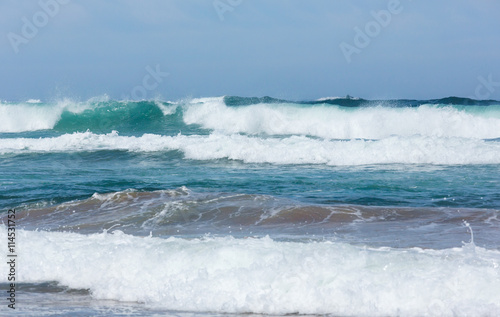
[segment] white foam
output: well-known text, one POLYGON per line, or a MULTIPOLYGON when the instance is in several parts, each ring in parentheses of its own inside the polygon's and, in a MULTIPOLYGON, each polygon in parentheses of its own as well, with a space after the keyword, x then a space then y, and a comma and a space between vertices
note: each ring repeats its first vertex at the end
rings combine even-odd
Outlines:
MULTIPOLYGON (((94 298, 141 302, 171 310, 206 312, 284 314, 322 314, 368 316, 462 316, 497 315, 500 310, 500 252, 476 247, 472 250, 468 247, 441 250, 373 248, 359 247, 337 242, 278 242, 268 238, 235 239, 230 237, 185 240, 177 238, 136 237, 119 232, 88 235, 70 233, 25 231, 18 229, 16 233, 17 249, 16 283, 32 283, 54 281, 74 289, 89 289, 94 298)), ((8 270, 6 248, 1 248, 0 282, 7 282, 8 270)), ((0 236, 7 236, 6 226, 1 225, 0 236)))
POLYGON ((218 97, 208 97, 194 98, 187 100, 184 101, 185 104, 205 104, 212 103, 223 104, 224 102, 224 96, 220 96, 218 97))
POLYGON ((229 135, 219 134, 184 136, 186 135, 168 136, 145 134, 139 137, 119 136, 117 131, 107 134, 95 134, 90 132, 67 134, 58 137, 46 138, 16 138, 0 139, 0 154, 11 153, 54 152, 71 152, 109 150, 121 150, 141 152, 170 151, 182 151, 187 159, 204 160, 222 159, 239 160, 248 163, 296 164, 355 165, 403 163, 408 164, 500 164, 500 142, 472 139, 428 137, 419 136, 407 137, 395 136, 376 141, 366 140, 322 140, 301 136, 293 136, 285 138, 265 138, 240 135, 229 135))
POLYGON ((161 110, 164 116, 166 116, 171 115, 175 113, 177 109, 177 105, 168 105, 168 106, 164 104, 160 101, 156 101, 156 99, 154 102, 157 107, 161 110))
POLYGON ((30 99, 25 102, 27 103, 36 104, 41 103, 41 100, 39 99, 30 99))
POLYGON ((30 131, 46 129, 51 129, 58 121, 63 110, 64 109, 52 106, 45 107, 35 104, 28 103, 26 104, 18 104, 14 105, 4 104, 0 104, 0 117, 2 121, 0 124, 0 132, 15 132, 30 131))
POLYGON ((20 132, 52 129, 61 118, 62 111, 69 111, 75 113, 80 113, 87 109, 91 108, 91 103, 80 103, 72 101, 68 99, 63 99, 51 104, 43 104, 37 100, 29 100, 25 103, 15 104, 0 104, 0 117, 2 121, 0 124, 0 132, 20 132))
POLYGON ((185 108, 184 119, 185 124, 198 124, 205 128, 228 134, 237 133, 279 135, 305 135, 336 139, 348 139, 357 138, 376 139, 385 138, 393 135, 408 136, 415 135, 449 137, 485 138, 500 138, 500 113, 491 112, 489 117, 456 108, 426 105, 414 108, 369 107, 363 108, 345 108, 331 105, 305 106, 293 104, 260 104, 247 106, 227 107, 221 98, 207 98, 202 100, 198 100, 185 108))

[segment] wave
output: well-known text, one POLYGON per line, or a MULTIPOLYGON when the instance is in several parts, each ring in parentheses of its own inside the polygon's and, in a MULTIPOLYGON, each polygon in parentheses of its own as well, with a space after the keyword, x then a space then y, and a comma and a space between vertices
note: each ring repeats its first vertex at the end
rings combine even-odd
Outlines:
MULTIPOLYGON (((46 103, 30 100, 24 103, 0 103, 1 133, 16 133, 29 131, 50 130, 60 133, 83 132, 108 133, 115 129, 123 133, 148 132, 163 134, 182 131, 190 131, 200 128, 227 134, 240 133, 256 135, 302 135, 333 139, 351 139, 355 138, 378 139, 396 135, 401 136, 411 136, 415 135, 488 139, 500 137, 500 103, 489 105, 464 105, 465 101, 452 98, 418 102, 401 100, 371 101, 358 98, 330 98, 308 102, 304 101, 294 102, 269 97, 253 98, 228 96, 224 97, 202 98, 174 102, 148 101, 115 101, 106 97, 94 98, 84 102, 75 102, 67 99, 54 103, 46 103)), ((198 134, 207 132, 197 130, 198 134)))
POLYGON ((333 105, 320 104, 316 105, 306 105, 274 102, 240 106, 228 106, 222 98, 208 98, 201 102, 189 104, 184 110, 183 119, 186 124, 196 124, 206 129, 228 134, 235 133, 278 135, 303 135, 334 139, 350 139, 355 138, 378 139, 395 135, 404 136, 420 135, 427 136, 461 137, 474 138, 495 138, 500 137, 500 106, 482 107, 459 107, 432 105, 424 105, 415 108, 407 107, 392 107, 382 106, 349 108, 333 105))
MULTIPOLYGON (((481 228, 481 234, 476 240, 484 247, 497 248, 496 236, 500 223, 497 218, 498 210, 471 208, 400 207, 320 204, 304 203, 294 200, 267 195, 223 192, 197 192, 182 186, 174 190, 140 191, 130 189, 121 192, 95 193, 88 199, 70 201, 51 206, 22 206, 17 209, 16 218, 24 229, 34 230, 69 231, 87 234, 98 233, 111 228, 121 230, 127 234, 145 236, 151 234, 158 236, 200 237, 209 232, 214 235, 230 235, 235 237, 266 236, 292 241, 332 238, 353 243, 367 243, 371 246, 445 248, 460 246, 466 230, 460 230, 465 219, 472 226, 481 228), (380 233, 379 227, 390 223, 391 231, 380 233), (419 233, 418 242, 408 230, 419 233)), ((7 223, 6 214, 0 216, 0 222, 7 223)))
MULTIPOLYGON (((493 315, 500 310, 500 282, 499 278, 500 252, 467 245, 460 248, 437 250, 415 248, 403 249, 358 247, 343 243, 326 241, 308 243, 277 241, 267 237, 257 238, 208 237, 200 239, 137 237, 118 231, 87 235, 75 233, 32 231, 17 229, 16 238, 22 246, 17 251, 22 263, 18 268, 16 282, 23 283, 55 282, 73 289, 88 289, 94 298, 145 303, 149 307, 159 307, 177 311, 279 314, 323 314, 369 316, 403 315, 408 316, 451 316, 459 312, 464 315, 493 315)), ((7 282, 8 265, 1 265, 0 270, 0 281, 7 282)), ((2 224, 0 235, 5 236, 8 232, 2 224)), ((0 251, 5 259, 7 249, 0 251)))
POLYGON ((500 102, 495 100, 477 100, 468 98, 456 97, 449 97, 437 99, 422 100, 404 99, 369 100, 358 97, 353 97, 348 95, 345 97, 325 97, 310 101, 293 101, 274 98, 268 96, 257 98, 259 97, 249 97, 225 96, 224 100, 227 105, 234 106, 249 105, 263 103, 294 103, 307 105, 322 104, 328 104, 346 107, 365 107, 381 105, 396 107, 416 107, 427 104, 438 105, 478 106, 500 105, 500 102))
POLYGON ((115 131, 108 134, 95 134, 91 132, 65 134, 57 137, 43 138, 14 138, 0 139, 0 154, 14 153, 77 152, 112 150, 143 152, 180 151, 186 159, 201 160, 214 160, 221 159, 238 160, 247 163, 300 164, 347 165, 390 164, 431 164, 446 165, 469 164, 500 164, 500 142, 496 140, 479 140, 459 138, 445 138, 420 136, 406 137, 395 136, 379 140, 354 139, 350 140, 326 140, 300 136, 294 136, 282 138, 264 138, 237 134, 233 135, 217 134, 188 136, 179 134, 175 136, 166 136, 154 134, 145 134, 139 137, 131 136, 121 136, 115 131))
POLYGON ((77 102, 67 99, 53 103, 32 102, 33 100, 18 104, 10 104, 6 103, 0 104, 0 116, 3 122, 0 128, 0 132, 9 133, 44 130, 54 130, 60 132, 84 131, 88 130, 96 132, 109 132, 115 129, 130 131, 141 129, 156 129, 162 126, 164 117, 175 114, 177 106, 171 103, 156 101, 115 101, 105 97, 91 99, 85 102, 77 102))
POLYGON ((52 105, 42 105, 29 101, 29 102, 18 104, 0 104, 0 118, 2 118, 2 123, 0 126, 0 132, 19 132, 52 129, 59 120, 65 108, 70 108, 63 102, 52 105))

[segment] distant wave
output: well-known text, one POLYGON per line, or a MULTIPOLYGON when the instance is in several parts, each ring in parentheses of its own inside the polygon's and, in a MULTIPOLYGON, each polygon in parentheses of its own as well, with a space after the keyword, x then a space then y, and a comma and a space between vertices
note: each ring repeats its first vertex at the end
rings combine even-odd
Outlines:
POLYGON ((77 102, 67 99, 52 103, 44 103, 39 100, 29 100, 23 103, 0 103, 0 116, 2 120, 0 127, 0 133, 15 133, 44 130, 66 133, 90 131, 97 133, 108 133, 115 130, 125 133, 129 131, 136 131, 162 133, 162 129, 168 128, 179 131, 185 130, 187 125, 229 134, 236 133, 278 135, 303 135, 334 139, 366 138, 373 139, 384 138, 392 135, 407 136, 415 135, 477 138, 484 139, 500 137, 500 102, 492 101, 475 101, 470 99, 453 97, 427 101, 401 100, 370 101, 359 98, 325 98, 320 100, 295 102, 268 97, 254 98, 231 96, 222 97, 200 98, 175 102, 149 101, 117 101, 106 98, 96 98, 83 102, 77 102))
POLYGON ((212 160, 221 159, 238 160, 248 163, 297 164, 348 165, 383 164, 403 163, 408 164, 443 164, 447 165, 464 164, 500 164, 500 142, 459 138, 449 138, 425 136, 399 137, 394 136, 378 140, 355 139, 351 140, 324 140, 301 136, 293 136, 282 138, 263 138, 236 134, 232 135, 221 134, 164 136, 155 134, 145 134, 139 137, 119 135, 115 132, 107 134, 97 134, 86 132, 82 133, 65 134, 59 137, 43 138, 12 138, 0 139, 0 153, 74 152, 108 150, 118 150, 144 152, 171 151, 181 151, 187 159, 200 160, 212 160))
POLYGON ((77 102, 67 99, 52 103, 33 102, 31 99, 24 103, 0 103, 0 117, 2 121, 0 132, 14 133, 30 131, 47 130, 52 130, 64 132, 83 131, 90 130, 96 132, 109 132, 114 129, 134 129, 138 127, 147 127, 157 124, 164 117, 175 113, 177 106, 168 102, 152 101, 117 101, 106 99, 102 100, 94 99, 84 102, 77 102))
POLYGON ((229 106, 220 98, 207 98, 199 102, 194 102, 185 106, 183 119, 186 124, 198 124, 204 128, 228 134, 236 133, 278 135, 303 135, 334 139, 345 139, 360 138, 375 139, 384 138, 395 135, 402 136, 411 136, 415 135, 430 136, 480 138, 500 138, 500 106, 479 107, 481 106, 458 107, 426 104, 418 107, 388 107, 382 106, 350 108, 326 104, 308 105, 274 102, 239 106, 229 106))
POLYGON ((224 101, 227 105, 234 106, 249 105, 263 103, 293 103, 306 105, 323 104, 328 104, 341 106, 345 107, 374 106, 380 105, 396 107, 416 107, 427 104, 436 105, 447 105, 470 106, 479 106, 500 105, 500 102, 495 100, 476 100, 468 98, 454 97, 449 97, 437 99, 420 100, 410 99, 395 99, 373 100, 369 100, 357 97, 348 96, 344 97, 325 97, 310 101, 292 101, 283 99, 279 99, 266 96, 264 97, 249 97, 225 96, 224 101))

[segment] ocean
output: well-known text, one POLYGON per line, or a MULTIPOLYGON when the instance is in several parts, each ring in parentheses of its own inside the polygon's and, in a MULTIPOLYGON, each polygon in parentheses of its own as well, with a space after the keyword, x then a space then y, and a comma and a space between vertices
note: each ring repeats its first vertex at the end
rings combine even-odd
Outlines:
POLYGON ((2 242, 0 273, 0 315, 11 316, 220 316, 286 315, 369 316, 500 316, 500 102, 453 97, 431 100, 367 100, 352 97, 294 101, 266 97, 254 98, 231 96, 176 100, 119 101, 102 96, 83 101, 66 98, 49 101, 0 102, 0 238, 2 242))

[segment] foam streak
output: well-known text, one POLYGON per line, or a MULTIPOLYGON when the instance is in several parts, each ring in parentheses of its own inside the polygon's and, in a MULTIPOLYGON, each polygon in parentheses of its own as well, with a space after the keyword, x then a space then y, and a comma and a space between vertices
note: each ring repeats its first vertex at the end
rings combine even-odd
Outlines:
MULTIPOLYGON (((373 248, 357 247, 342 243, 328 242, 301 243, 295 242, 278 242, 268 238, 235 239, 230 237, 186 240, 177 238, 134 237, 120 232, 85 235, 73 233, 19 231, 19 282, 33 282, 57 281, 63 285, 78 289, 89 289, 95 298, 142 302, 173 310, 232 312, 241 313, 247 312, 271 314, 324 314, 374 316, 380 315, 431 316, 474 315, 494 315, 500 311, 500 252, 479 248, 472 254, 463 248, 440 250, 373 248)), ((7 266, 1 265, 0 278, 5 283, 7 266)), ((0 235, 6 236, 6 228, 1 226, 0 235)))
POLYGON ((97 151, 102 150, 121 150, 139 152, 182 151, 187 159, 202 160, 224 159, 239 160, 248 163, 295 164, 354 165, 379 164, 441 164, 445 165, 466 164, 500 164, 500 142, 454 138, 424 137, 420 136, 408 137, 390 137, 380 140, 320 140, 302 136, 292 136, 281 139, 275 138, 264 138, 239 135, 226 135, 220 134, 185 136, 164 136, 153 134, 145 134, 140 137, 119 136, 117 132, 106 134, 84 133, 66 134, 58 137, 37 139, 29 138, 20 138, 0 139, 0 153, 65 152, 97 151))

